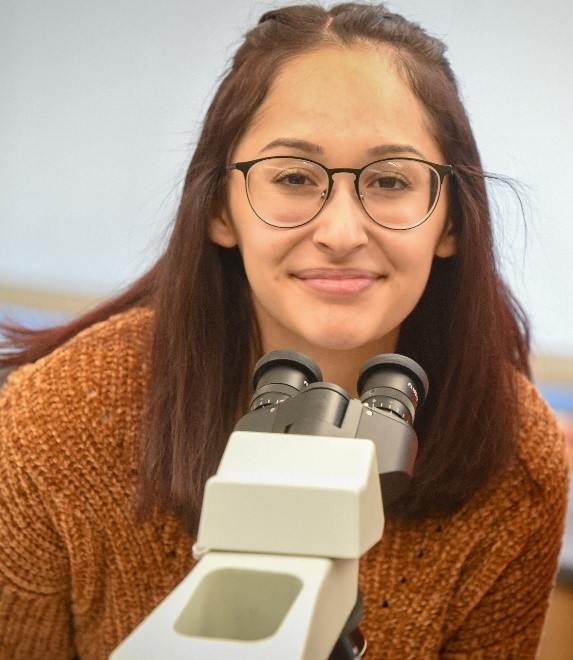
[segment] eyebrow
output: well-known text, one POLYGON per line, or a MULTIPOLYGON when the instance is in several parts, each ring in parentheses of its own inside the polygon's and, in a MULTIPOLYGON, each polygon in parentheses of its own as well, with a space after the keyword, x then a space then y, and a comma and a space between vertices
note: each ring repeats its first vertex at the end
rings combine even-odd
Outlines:
POLYGON ((370 157, 382 157, 404 155, 413 155, 424 159, 425 155, 413 146, 404 144, 390 144, 386 145, 382 145, 371 148, 367 152, 370 157))
MULTIPOLYGON (((279 138, 272 141, 260 150, 259 154, 270 151, 278 147, 282 147, 299 150, 311 155, 320 155, 324 153, 324 149, 319 145, 306 140, 289 138, 279 138)), ((382 158, 391 156, 408 155, 412 155, 424 159, 425 155, 413 146, 405 144, 386 144, 373 147, 367 150, 367 156, 375 158, 382 158)))
POLYGON ((278 138, 266 145, 259 153, 267 152, 276 148, 277 147, 282 147, 300 150, 315 155, 324 153, 323 148, 316 144, 303 139, 278 138))

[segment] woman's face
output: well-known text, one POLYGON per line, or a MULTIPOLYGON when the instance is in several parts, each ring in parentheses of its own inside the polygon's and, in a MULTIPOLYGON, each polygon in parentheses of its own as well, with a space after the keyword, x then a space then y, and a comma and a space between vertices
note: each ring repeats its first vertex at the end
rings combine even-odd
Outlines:
MULTIPOLYGON (((367 355, 394 351, 401 323, 415 307, 426 285, 434 256, 447 257, 455 252, 455 238, 448 232, 446 183, 435 211, 423 225, 404 231, 393 231, 377 225, 365 212, 355 194, 354 177, 347 173, 334 174, 334 190, 318 216, 304 226, 286 229, 269 226, 256 217, 247 198, 243 173, 233 169, 228 176, 227 204, 210 223, 211 240, 224 247, 240 247, 265 350, 290 349, 313 355, 327 351, 358 351, 367 355)), ((251 160, 267 156, 293 156, 313 159, 330 168, 344 167, 359 168, 381 157, 411 156, 442 164, 444 159, 428 127, 422 107, 385 55, 369 47, 351 48, 326 48, 292 59, 278 75, 265 101, 232 155, 232 162, 251 160)))

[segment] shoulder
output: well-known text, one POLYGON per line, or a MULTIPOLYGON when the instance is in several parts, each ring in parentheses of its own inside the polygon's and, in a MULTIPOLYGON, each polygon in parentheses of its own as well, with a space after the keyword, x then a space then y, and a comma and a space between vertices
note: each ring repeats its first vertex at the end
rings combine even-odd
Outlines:
POLYGON ((539 557, 551 547, 555 561, 561 543, 568 500, 569 480, 569 456, 565 435, 556 417, 535 386, 524 375, 518 375, 515 388, 518 410, 516 433, 516 456, 510 467, 475 496, 455 517, 467 527, 472 519, 477 535, 489 536, 497 543, 504 538, 507 552, 516 552, 527 545, 536 546, 539 557))
POLYGON ((151 337, 153 313, 149 309, 137 308, 111 317, 84 330, 67 342, 37 362, 23 366, 10 375, 2 392, 1 401, 5 404, 16 396, 25 396, 27 392, 33 392, 33 396, 41 398, 42 393, 53 395, 55 391, 64 392, 69 388, 70 392, 92 380, 112 375, 116 366, 138 359, 147 362, 151 337))
POLYGON ((481 566, 480 553, 502 566, 504 562, 515 558, 528 547, 540 557, 551 549, 555 562, 561 542, 568 500, 569 480, 569 456, 564 433, 556 417, 535 386, 525 376, 518 374, 514 391, 518 412, 515 430, 515 457, 508 467, 472 496, 464 506, 450 518, 443 520, 444 527, 456 534, 458 547, 474 548, 475 561, 481 566))
POLYGON ((68 460, 78 463, 89 453, 95 453, 111 445, 113 438, 131 437, 138 426, 147 386, 153 313, 146 309, 134 309, 91 326, 45 357, 12 373, 0 395, 0 440, 5 460, 12 459, 25 465, 49 467, 50 460, 60 468, 48 471, 57 479, 68 460))
POLYGON ((518 459, 520 467, 537 487, 543 490, 551 489, 567 481, 570 461, 565 434, 555 415, 543 398, 537 388, 528 380, 520 375, 517 380, 516 394, 519 411, 518 424, 518 459))
MULTIPOLYGON (((88 328, 45 357, 12 373, 0 394, 0 572, 25 592, 29 603, 32 594, 69 594, 70 565, 79 585, 85 585, 83 568, 72 565, 79 556, 85 568, 97 564, 96 549, 103 544, 112 524, 114 534, 121 529, 130 510, 128 504, 135 485, 135 473, 138 463, 136 452, 146 397, 152 323, 151 311, 134 309, 88 328)), ((95 575, 106 572, 99 562, 95 575)))

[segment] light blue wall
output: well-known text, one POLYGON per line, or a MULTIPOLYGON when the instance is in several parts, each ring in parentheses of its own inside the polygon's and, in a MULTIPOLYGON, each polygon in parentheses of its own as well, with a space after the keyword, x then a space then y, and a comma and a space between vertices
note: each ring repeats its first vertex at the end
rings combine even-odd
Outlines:
MULTIPOLYGON (((156 255, 175 208, 180 185, 206 103, 240 35, 270 4, 262 1, 126 0, 0 0, 0 283, 101 295, 123 286, 144 269, 156 255)), ((573 20, 573 2, 547 3, 542 7, 532 0, 483 0, 479 3, 456 0, 402 0, 391 5, 446 41, 488 170, 518 178, 527 196, 528 229, 525 233, 515 200, 506 192, 495 195, 502 217, 497 230, 506 271, 532 317, 536 349, 544 352, 573 354, 573 164, 573 51, 569 33, 573 20)))

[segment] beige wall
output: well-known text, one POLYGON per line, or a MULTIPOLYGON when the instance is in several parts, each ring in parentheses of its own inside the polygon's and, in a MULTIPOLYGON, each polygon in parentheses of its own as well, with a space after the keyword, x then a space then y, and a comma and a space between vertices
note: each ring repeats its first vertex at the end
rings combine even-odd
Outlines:
POLYGON ((571 660, 573 656, 573 587, 567 586, 558 586, 553 597, 547 620, 538 660, 571 660))
POLYGON ((20 306, 28 308, 58 312, 71 313, 76 313, 86 309, 97 303, 99 299, 93 297, 55 291, 34 289, 4 285, 0 281, 0 312, 4 306, 20 306))

